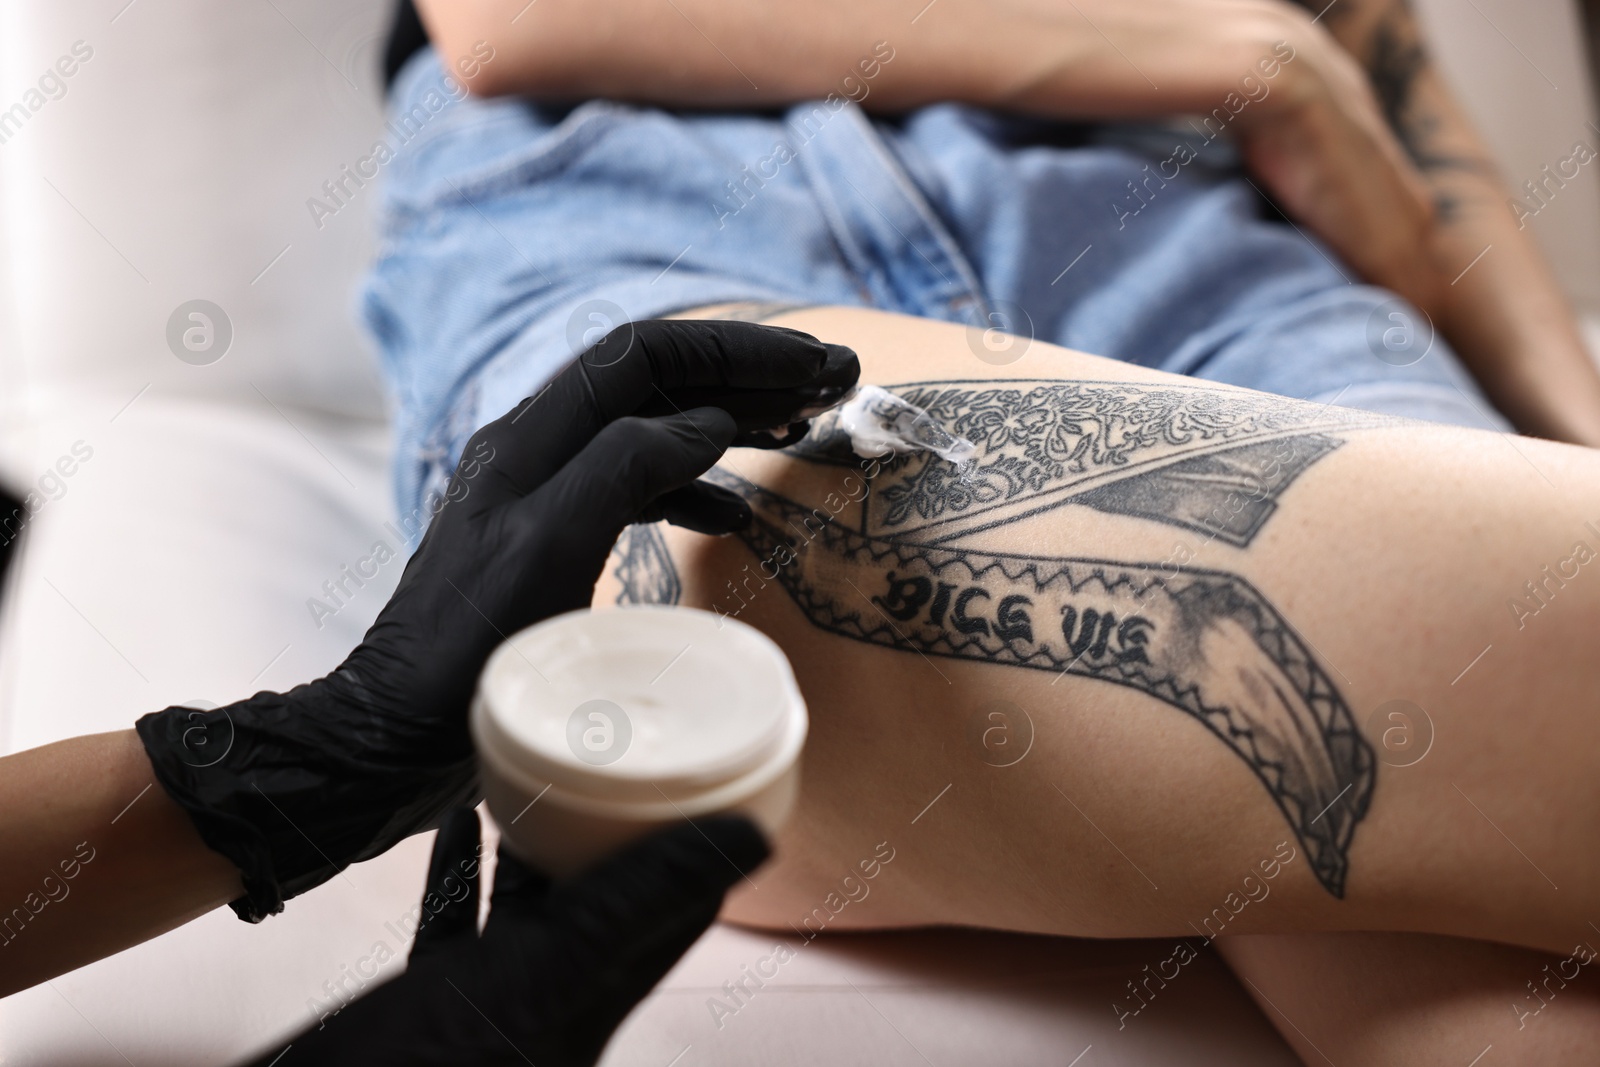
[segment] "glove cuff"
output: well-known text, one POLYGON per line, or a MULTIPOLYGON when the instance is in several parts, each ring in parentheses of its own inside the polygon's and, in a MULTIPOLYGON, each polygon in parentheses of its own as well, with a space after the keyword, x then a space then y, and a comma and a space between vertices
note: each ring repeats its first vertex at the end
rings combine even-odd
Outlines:
POLYGON ((448 809, 475 804, 478 794, 477 765, 469 744, 461 752, 445 753, 420 738, 396 738, 361 707, 351 705, 335 675, 284 694, 266 692, 211 712, 175 706, 141 717, 134 725, 161 786, 188 814, 207 847, 229 859, 240 871, 246 895, 229 904, 242 920, 254 923, 281 911, 285 901, 331 879, 349 865, 376 856, 412 834, 434 827, 448 809))
POLYGON ((283 909, 284 893, 274 873, 269 844, 253 824, 235 811, 206 801, 219 791, 214 787, 227 772, 212 773, 209 783, 201 784, 197 768, 174 755, 185 750, 183 742, 185 731, 197 728, 185 718, 196 709, 177 706, 141 717, 134 726, 150 760, 157 783, 187 813, 205 845, 233 863, 240 872, 245 895, 229 903, 239 918, 253 924, 283 909))

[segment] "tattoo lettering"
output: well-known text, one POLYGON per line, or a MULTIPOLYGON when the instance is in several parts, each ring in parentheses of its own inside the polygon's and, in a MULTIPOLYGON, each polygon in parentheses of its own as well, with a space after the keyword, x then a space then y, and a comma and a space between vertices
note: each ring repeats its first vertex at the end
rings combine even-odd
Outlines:
POLYGON ((749 499, 757 519, 740 537, 760 559, 774 561, 772 574, 813 626, 851 639, 920 653, 1076 675, 1134 688, 1195 718, 1245 761, 1267 790, 1309 853, 1316 877, 1331 894, 1342 899, 1348 868, 1348 850, 1356 825, 1367 812, 1375 782, 1375 757, 1338 692, 1294 630, 1247 581, 1225 572, 1193 570, 1174 576, 1159 566, 1081 558, 1036 558, 893 540, 865 534, 720 469, 711 476, 749 499))
POLYGON ((626 528, 611 552, 616 559, 615 572, 622 588, 616 599, 616 604, 678 604, 681 599, 681 581, 663 536, 655 524, 635 524, 626 528))
MULTIPOLYGON (((954 381, 899 386, 893 391, 925 410, 940 427, 974 442, 976 453, 972 466, 962 472, 926 453, 897 456, 883 464, 884 477, 868 503, 863 532, 910 535, 925 543, 940 543, 1070 503, 1200 531, 1239 547, 1246 546, 1276 509, 1276 498, 1307 468, 1342 444, 1331 432, 1364 425, 1389 425, 1395 420, 1351 410, 1265 398, 1232 389, 1081 381, 954 381)), ((810 435, 793 449, 797 455, 818 462, 857 463, 835 414, 819 417, 810 435)))

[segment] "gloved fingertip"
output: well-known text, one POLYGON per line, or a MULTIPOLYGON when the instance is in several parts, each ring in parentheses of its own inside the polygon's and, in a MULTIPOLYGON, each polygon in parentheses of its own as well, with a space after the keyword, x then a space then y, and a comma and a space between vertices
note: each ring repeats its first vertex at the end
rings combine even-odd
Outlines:
POLYGON ((827 344, 808 332, 784 326, 763 323, 756 324, 765 335, 780 334, 785 335, 808 348, 815 347, 820 354, 826 352, 827 344))
POLYGON ((861 371, 859 358, 854 350, 842 345, 827 343, 825 347, 826 355, 823 366, 810 385, 804 391, 810 399, 799 414, 804 418, 812 418, 836 406, 848 397, 858 384, 861 371))
POLYGON ((838 344, 823 342, 827 355, 821 376, 827 384, 853 387, 860 378, 860 363, 858 354, 850 347, 838 344))
POLYGON ((723 536, 748 528, 753 518, 749 505, 737 494, 723 487, 701 480, 671 491, 659 498, 643 511, 635 522, 665 521, 674 526, 709 536, 723 536))
POLYGON ((771 855, 771 846, 762 831, 749 817, 736 814, 726 814, 695 820, 694 827, 713 847, 730 868, 728 881, 730 885, 739 878, 746 877, 762 865, 771 855))
POLYGON ((733 416, 720 408, 707 406, 692 409, 681 413, 677 418, 720 450, 726 450, 731 444, 737 432, 737 427, 733 416))
POLYGON ((729 536, 749 529, 753 523, 754 519, 753 511, 748 502, 740 499, 735 502, 731 502, 728 506, 728 513, 719 536, 729 536))
POLYGON ((708 536, 726 536, 748 529, 753 520, 753 513, 747 502, 737 498, 730 500, 710 498, 697 501, 692 511, 675 512, 669 509, 665 516, 669 524, 708 536))
POLYGON ((458 939, 475 935, 478 909, 478 862, 481 834, 477 812, 470 807, 451 810, 441 821, 434 845, 411 955, 413 961, 434 955, 458 939))
POLYGON ((744 447, 765 450, 776 450, 789 447, 804 439, 810 430, 810 421, 802 419, 777 428, 740 432, 733 439, 731 447, 744 447))
POLYGON ((481 825, 477 809, 468 807, 461 807, 449 811, 441 822, 440 831, 442 835, 447 834, 454 840, 470 838, 475 845, 481 832, 481 825))
POLYGON ((543 897, 549 890, 551 883, 549 876, 519 859, 506 848, 503 839, 496 853, 495 880, 492 897, 493 907, 501 907, 512 901, 527 904, 543 897))
POLYGON ((429 883, 433 884, 465 855, 475 855, 480 841, 481 832, 478 814, 474 808, 457 808, 447 813, 440 823, 434 844, 430 868, 429 883))

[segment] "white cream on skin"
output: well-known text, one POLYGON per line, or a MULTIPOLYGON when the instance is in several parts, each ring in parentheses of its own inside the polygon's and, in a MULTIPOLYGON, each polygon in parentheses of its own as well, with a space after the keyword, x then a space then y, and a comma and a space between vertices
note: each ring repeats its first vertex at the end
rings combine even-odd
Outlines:
POLYGON ((973 443, 940 427, 925 410, 877 386, 863 385, 838 409, 838 427, 850 437, 853 452, 864 458, 880 457, 890 452, 900 453, 928 451, 963 469, 970 464, 977 450, 973 443))

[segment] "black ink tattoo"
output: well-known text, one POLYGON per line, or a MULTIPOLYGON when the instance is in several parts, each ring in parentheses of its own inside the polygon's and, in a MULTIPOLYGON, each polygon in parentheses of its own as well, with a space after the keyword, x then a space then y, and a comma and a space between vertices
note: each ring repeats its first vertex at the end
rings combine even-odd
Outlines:
MULTIPOLYGON (((1325 15, 1336 37, 1362 63, 1387 122, 1412 161, 1429 177, 1445 172, 1467 172, 1493 178, 1494 170, 1484 159, 1442 151, 1437 142, 1443 125, 1441 117, 1418 102, 1416 90, 1418 80, 1431 71, 1431 61, 1412 7, 1406 0, 1343 0, 1331 5, 1325 0, 1297 0, 1303 8, 1325 15), (1351 40, 1346 27, 1355 27, 1362 21, 1356 17, 1362 7, 1376 2, 1384 7, 1364 39, 1351 40)), ((1460 199, 1434 184, 1435 205, 1441 219, 1448 221, 1460 214, 1460 199)))
POLYGON ((1369 78, 1386 119, 1410 157, 1423 169, 1452 163, 1447 157, 1435 157, 1429 150, 1428 143, 1437 126, 1437 118, 1415 112, 1414 93, 1416 81, 1429 64, 1429 59, 1420 41, 1412 34, 1405 34, 1395 18, 1391 15, 1383 18, 1374 29, 1366 62, 1369 78))
POLYGON ((1315 12, 1314 21, 1320 21, 1325 18, 1328 25, 1332 25, 1343 20, 1343 16, 1350 11, 1351 5, 1347 2, 1342 4, 1340 0, 1291 0, 1308 11, 1315 12))
MULTIPOLYGON (((1243 548, 1276 510, 1276 499, 1305 470, 1342 443, 1329 433, 1363 425, 1389 425, 1396 420, 1349 410, 1294 402, 1222 388, 1073 381, 950 381, 896 387, 894 391, 927 412, 940 427, 972 442, 977 449, 972 466, 963 472, 927 453, 901 455, 886 463, 866 507, 865 533, 914 534, 922 543, 940 543, 1069 503, 1201 531, 1243 548)), ((820 417, 795 454, 819 462, 858 463, 834 413, 820 417)))
MULTIPOLYGON (((1437 142, 1442 123, 1440 117, 1420 104, 1415 91, 1417 80, 1428 70, 1431 63, 1408 5, 1398 3, 1373 29, 1366 61, 1369 77, 1386 119, 1409 156, 1421 171, 1430 175, 1449 170, 1490 175, 1493 171, 1482 160, 1442 151, 1437 142)), ((1459 215, 1460 200, 1435 185, 1435 204, 1441 218, 1447 221, 1459 215)))
POLYGON ((681 599, 681 581, 663 536, 654 524, 635 524, 626 528, 613 549, 615 572, 622 588, 615 601, 618 605, 641 604, 678 604, 681 599))
POLYGON ((1025 557, 893 540, 857 532, 827 516, 719 469, 711 476, 749 499, 757 519, 740 537, 762 562, 760 581, 777 580, 813 626, 854 640, 941 656, 1079 675, 1137 689, 1195 718, 1238 755, 1261 781, 1305 847, 1318 881, 1337 898, 1344 896, 1350 843, 1357 824, 1367 812, 1375 782, 1375 757, 1334 685, 1292 628, 1249 583, 1231 573, 1193 570, 1171 573, 1157 566, 1095 559, 1025 557))
POLYGON ((1196 457, 1127 478, 1070 498, 1069 502, 1103 511, 1165 523, 1221 540, 1238 548, 1247 546, 1277 508, 1276 499, 1300 473, 1343 443, 1339 439, 1321 434, 1303 434, 1243 445, 1213 454, 1196 457))

